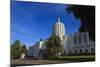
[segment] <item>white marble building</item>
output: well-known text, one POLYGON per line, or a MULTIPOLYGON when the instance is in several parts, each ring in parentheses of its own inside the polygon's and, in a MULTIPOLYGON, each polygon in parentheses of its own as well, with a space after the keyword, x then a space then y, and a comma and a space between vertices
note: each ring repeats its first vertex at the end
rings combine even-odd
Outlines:
POLYGON ((90 53, 95 51, 95 43, 93 41, 89 40, 89 36, 88 32, 81 32, 83 33, 77 32, 79 33, 75 33, 69 36, 68 37, 67 43, 69 48, 68 51, 68 53, 83 53, 90 52, 90 53))
POLYGON ((38 54, 42 52, 40 51, 46 48, 45 46, 45 42, 48 40, 42 40, 44 41, 41 40, 37 42, 33 45, 34 46, 29 47, 28 51, 28 55, 31 56, 38 57, 40 55, 38 54))
MULTIPOLYGON (((60 21, 60 18, 58 18, 58 22, 57 23, 53 25, 52 30, 52 35, 58 35, 60 37, 63 51, 62 50, 62 54, 69 54, 80 53, 91 52, 89 53, 94 52, 95 52, 95 42, 94 42, 90 40, 89 41, 89 36, 88 32, 78 32, 74 33, 71 35, 67 35, 66 32, 64 24, 60 21)), ((41 50, 42 50, 46 48, 45 46, 45 42, 49 40, 47 39, 43 40, 41 40, 34 44, 33 46, 29 47, 28 54, 29 56, 33 56, 36 57, 40 56, 41 50)))

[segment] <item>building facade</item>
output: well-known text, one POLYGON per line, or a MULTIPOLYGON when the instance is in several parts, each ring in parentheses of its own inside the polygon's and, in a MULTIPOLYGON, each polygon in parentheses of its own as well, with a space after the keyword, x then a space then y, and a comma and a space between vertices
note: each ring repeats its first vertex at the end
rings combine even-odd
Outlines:
MULTIPOLYGON (((77 32, 70 35, 66 35, 65 25, 60 21, 60 18, 58 18, 58 22, 57 23, 53 25, 52 30, 52 35, 58 35, 59 36, 61 41, 62 53, 60 54, 67 54, 65 55, 70 54, 84 53, 88 52, 89 53, 95 52, 95 42, 90 40, 89 37, 89 36, 88 32, 77 32)), ((42 50, 43 50, 47 47, 45 47, 45 42, 49 40, 47 39, 43 40, 41 40, 34 44, 33 46, 29 47, 28 54, 29 56, 40 57, 42 53, 41 49, 42 50)))
POLYGON ((72 54, 71 53, 73 54, 74 53, 90 53, 95 52, 95 42, 90 40, 89 41, 89 36, 88 32, 81 32, 83 33, 77 32, 79 33, 74 33, 74 34, 69 36, 68 39, 67 43, 69 48, 68 51, 69 49, 68 53, 72 54))

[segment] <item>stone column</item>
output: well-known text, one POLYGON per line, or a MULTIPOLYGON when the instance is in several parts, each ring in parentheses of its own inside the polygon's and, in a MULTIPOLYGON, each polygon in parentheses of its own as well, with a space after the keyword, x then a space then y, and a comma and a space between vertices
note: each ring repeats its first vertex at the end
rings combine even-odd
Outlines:
POLYGON ((86 35, 87 39, 87 45, 89 45, 89 33, 87 31, 86 35))
POLYGON ((77 33, 76 36, 77 41, 77 45, 79 45, 79 33, 77 33))
POLYGON ((61 34, 61 25, 59 23, 59 34, 61 34))
POLYGON ((84 33, 81 34, 82 38, 82 45, 84 45, 84 36, 83 38, 84 33))

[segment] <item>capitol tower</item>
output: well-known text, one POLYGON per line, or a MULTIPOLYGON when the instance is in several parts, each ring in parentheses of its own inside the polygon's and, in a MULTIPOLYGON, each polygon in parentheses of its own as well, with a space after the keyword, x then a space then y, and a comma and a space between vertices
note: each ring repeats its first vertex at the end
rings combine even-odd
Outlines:
POLYGON ((58 18, 57 23, 53 25, 52 32, 53 35, 58 35, 61 39, 62 41, 62 37, 65 36, 66 36, 65 25, 61 22, 59 16, 58 18))
POLYGON ((67 48, 66 49, 67 45, 67 37, 65 29, 65 25, 61 22, 59 17, 58 16, 57 23, 53 25, 52 31, 52 35, 56 35, 60 37, 61 43, 62 49, 63 47, 63 52, 61 53, 65 53, 65 52, 67 48))

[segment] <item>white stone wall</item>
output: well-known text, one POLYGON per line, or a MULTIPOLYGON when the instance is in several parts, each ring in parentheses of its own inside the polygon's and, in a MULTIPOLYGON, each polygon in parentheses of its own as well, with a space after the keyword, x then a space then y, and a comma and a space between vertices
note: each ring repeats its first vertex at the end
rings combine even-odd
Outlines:
POLYGON ((76 33, 68 37, 68 41, 67 41, 69 47, 68 47, 69 48, 69 53, 84 53, 84 52, 93 52, 93 50, 95 50, 95 43, 94 42, 89 40, 89 35, 88 35, 88 32, 83 32, 83 33, 80 33, 80 32, 76 33), (76 42, 74 42, 75 40, 74 40, 74 37, 76 37, 75 39, 76 39, 76 42), (92 49, 94 49, 92 50, 92 49), (81 37, 81 38, 80 37, 81 37), (81 39, 81 40, 80 40, 81 39))
POLYGON ((29 47, 28 54, 30 56, 38 57, 40 50, 45 49, 46 48, 45 43, 46 40, 42 40, 44 41, 40 41, 34 44, 33 46, 29 47))

